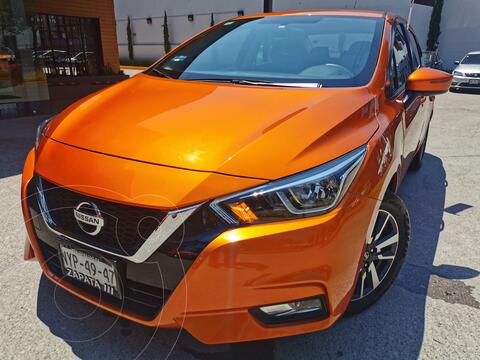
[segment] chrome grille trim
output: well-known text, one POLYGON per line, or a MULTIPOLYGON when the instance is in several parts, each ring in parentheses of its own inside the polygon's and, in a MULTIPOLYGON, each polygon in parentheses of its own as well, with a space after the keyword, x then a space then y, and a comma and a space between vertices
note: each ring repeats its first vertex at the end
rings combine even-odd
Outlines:
POLYGON ((136 253, 130 256, 120 254, 107 250, 77 239, 60 232, 53 228, 54 224, 53 220, 50 215, 45 198, 41 181, 37 181, 37 193, 38 191, 37 201, 41 215, 46 226, 53 233, 100 252, 112 255, 137 263, 143 263, 186 221, 201 204, 194 205, 189 207, 168 212, 157 228, 146 240, 136 253))

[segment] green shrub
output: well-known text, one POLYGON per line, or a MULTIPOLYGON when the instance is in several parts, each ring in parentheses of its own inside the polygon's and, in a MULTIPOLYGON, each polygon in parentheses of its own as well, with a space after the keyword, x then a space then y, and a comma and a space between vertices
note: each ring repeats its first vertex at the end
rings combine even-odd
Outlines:
POLYGON ((165 53, 166 53, 170 52, 171 48, 169 37, 168 20, 166 10, 164 13, 163 36, 164 34, 164 47, 165 53))
POLYGON ((436 0, 433 8, 429 26, 429 29, 427 43, 427 51, 436 51, 438 46, 438 40, 441 33, 440 28, 442 12, 444 0, 436 0))
POLYGON ((132 60, 134 59, 133 37, 132 33, 130 17, 128 15, 127 28, 127 35, 128 49, 129 59, 132 60))

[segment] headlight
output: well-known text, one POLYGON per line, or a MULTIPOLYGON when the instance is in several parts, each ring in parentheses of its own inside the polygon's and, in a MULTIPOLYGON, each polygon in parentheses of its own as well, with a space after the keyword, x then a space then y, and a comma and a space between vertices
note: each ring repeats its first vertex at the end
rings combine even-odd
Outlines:
POLYGON ((464 73, 463 73, 459 71, 454 71, 453 74, 455 76, 464 76, 464 73))
POLYGON ((35 143, 35 150, 37 149, 40 142, 42 138, 43 137, 48 124, 53 118, 54 117, 51 117, 41 122, 37 128, 35 143))
POLYGON ((315 215, 329 211, 336 207, 350 186, 366 154, 366 146, 363 146, 341 157, 326 164, 295 175, 235 194, 217 199, 211 202, 210 207, 226 221, 230 224, 248 224, 277 221, 315 215))

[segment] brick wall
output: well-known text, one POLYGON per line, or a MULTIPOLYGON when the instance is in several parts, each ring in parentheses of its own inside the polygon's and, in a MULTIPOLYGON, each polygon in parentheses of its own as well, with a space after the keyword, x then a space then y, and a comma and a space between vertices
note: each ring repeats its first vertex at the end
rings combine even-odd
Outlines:
POLYGON ((103 55, 105 65, 109 65, 115 72, 119 71, 119 60, 117 40, 115 14, 113 0, 33 0, 32 3, 34 12, 38 13, 69 16, 92 17, 99 18, 100 26, 103 55))

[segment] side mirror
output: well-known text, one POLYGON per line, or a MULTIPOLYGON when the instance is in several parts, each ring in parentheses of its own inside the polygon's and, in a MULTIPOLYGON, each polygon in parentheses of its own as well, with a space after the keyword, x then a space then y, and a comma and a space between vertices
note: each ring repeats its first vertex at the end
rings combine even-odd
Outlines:
POLYGON ((448 92, 453 78, 452 74, 432 68, 422 67, 413 72, 407 79, 406 89, 407 91, 416 93, 420 95, 431 96, 442 94, 448 92))
POLYGON ((456 60, 458 61, 454 61, 454 63, 455 65, 459 65, 460 63, 460 61, 456 60))

